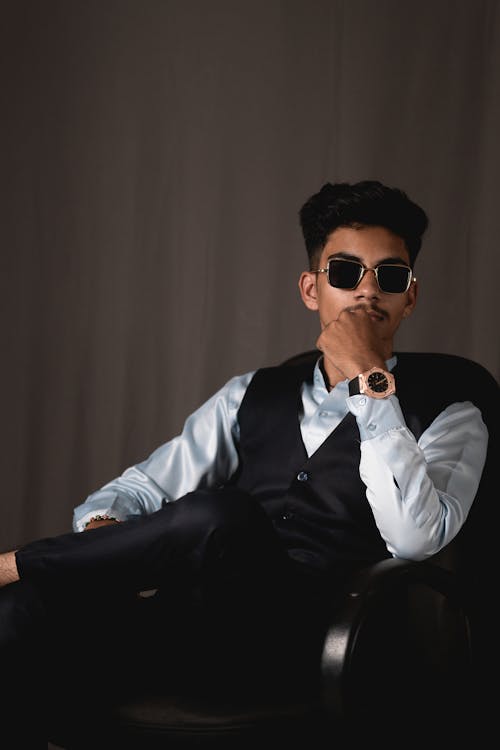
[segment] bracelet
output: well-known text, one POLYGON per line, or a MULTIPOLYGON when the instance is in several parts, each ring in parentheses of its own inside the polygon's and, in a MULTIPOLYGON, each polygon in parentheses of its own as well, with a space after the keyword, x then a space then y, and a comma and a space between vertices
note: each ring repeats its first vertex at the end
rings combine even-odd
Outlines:
POLYGON ((96 515, 92 517, 85 523, 84 528, 87 528, 88 525, 94 521, 99 521, 110 520, 115 521, 119 523, 120 522, 117 518, 107 515, 96 515))

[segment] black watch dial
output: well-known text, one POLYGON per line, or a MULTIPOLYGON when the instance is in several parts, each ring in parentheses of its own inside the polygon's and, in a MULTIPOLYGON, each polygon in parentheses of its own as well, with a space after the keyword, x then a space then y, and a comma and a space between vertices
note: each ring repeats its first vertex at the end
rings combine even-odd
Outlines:
POLYGON ((377 393, 381 393, 385 392, 388 388, 389 383, 387 378, 385 374, 377 371, 370 374, 367 379, 367 384, 373 391, 377 393))

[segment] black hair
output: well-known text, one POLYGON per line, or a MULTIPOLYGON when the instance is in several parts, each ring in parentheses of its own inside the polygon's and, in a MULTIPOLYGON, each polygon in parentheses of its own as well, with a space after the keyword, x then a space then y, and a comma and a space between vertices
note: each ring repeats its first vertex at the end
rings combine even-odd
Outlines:
POLYGON ((383 226, 403 239, 408 250, 412 268, 422 243, 422 237, 428 226, 428 218, 424 210, 408 198, 405 192, 397 188, 390 188, 377 181, 363 181, 352 184, 344 182, 334 184, 326 182, 320 190, 306 201, 300 210, 300 223, 309 259, 310 269, 314 269, 330 234, 339 227, 383 226))

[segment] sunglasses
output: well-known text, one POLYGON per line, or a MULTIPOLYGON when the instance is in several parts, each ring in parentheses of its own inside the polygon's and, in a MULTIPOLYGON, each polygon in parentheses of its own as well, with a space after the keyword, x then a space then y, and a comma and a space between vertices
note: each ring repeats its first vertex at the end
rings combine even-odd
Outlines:
POLYGON ((390 294, 398 294, 406 292, 414 279, 412 269, 408 266, 401 264, 381 264, 374 268, 369 268, 357 261, 340 258, 330 258, 327 263, 327 267, 319 269, 313 273, 326 273, 329 284, 333 287, 345 290, 352 290, 356 288, 367 271, 373 271, 379 288, 382 292, 390 294))

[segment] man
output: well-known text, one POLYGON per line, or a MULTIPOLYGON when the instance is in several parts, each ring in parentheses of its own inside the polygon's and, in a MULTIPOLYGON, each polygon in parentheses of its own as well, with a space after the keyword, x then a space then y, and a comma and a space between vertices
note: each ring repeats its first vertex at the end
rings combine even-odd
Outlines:
MULTIPOLYGON (((367 181, 354 184, 326 184, 301 207, 300 219, 310 267, 300 275, 299 288, 305 307, 318 313, 320 326, 316 355, 282 367, 265 368, 233 378, 186 421, 182 434, 157 449, 147 460, 126 470, 74 509, 74 533, 35 542, 0 557, 0 606, 3 653, 33 653, 33 643, 58 643, 51 655, 56 660, 64 642, 73 655, 92 657, 92 665, 112 658, 113 669, 98 672, 104 700, 110 703, 124 678, 128 688, 144 665, 147 648, 161 661, 161 678, 190 679, 196 671, 210 689, 217 677, 236 679, 231 663, 236 652, 244 662, 237 669, 239 681, 258 690, 284 674, 295 684, 314 680, 331 595, 352 569, 390 556, 422 561, 443 549, 459 532, 471 509, 485 462, 489 434, 479 409, 446 376, 447 360, 438 358, 428 374, 428 360, 394 355, 393 340, 401 321, 413 313, 417 300, 417 283, 413 269, 428 222, 425 212, 398 189, 367 181), (192 669, 186 669, 185 655, 202 630, 206 635, 192 669), (125 654, 129 679, 120 671, 118 654, 125 654), (246 632, 245 660, 236 646, 246 632), (114 685, 108 684, 109 671, 116 673, 114 685), (206 642, 217 646, 206 656, 206 642)), ((150 666, 145 679, 153 679, 150 666)))

